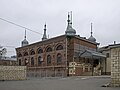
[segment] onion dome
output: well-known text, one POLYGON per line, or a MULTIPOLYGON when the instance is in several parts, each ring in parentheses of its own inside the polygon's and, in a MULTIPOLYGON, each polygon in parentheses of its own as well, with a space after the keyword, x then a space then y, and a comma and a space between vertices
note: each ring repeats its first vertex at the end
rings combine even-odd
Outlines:
POLYGON ((76 34, 76 30, 72 28, 72 11, 71 14, 71 19, 70 21, 70 16, 68 12, 68 21, 67 19, 68 24, 67 28, 65 32, 66 35, 74 36, 76 34))

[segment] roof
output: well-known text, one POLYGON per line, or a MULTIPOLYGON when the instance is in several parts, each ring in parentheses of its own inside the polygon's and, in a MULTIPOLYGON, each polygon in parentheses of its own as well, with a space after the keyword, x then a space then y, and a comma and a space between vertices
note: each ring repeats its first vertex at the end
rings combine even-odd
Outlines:
POLYGON ((93 57, 94 58, 106 58, 106 56, 101 53, 95 51, 89 50, 85 50, 84 52, 80 54, 80 57, 84 57, 89 58, 93 57))
POLYGON ((86 39, 86 37, 81 37, 78 35, 75 36, 75 37, 82 40, 89 42, 93 44, 99 45, 100 43, 89 41, 91 40, 86 39))
MULTIPOLYGON (((58 36, 46 39, 47 40, 40 41, 30 44, 27 45, 22 47, 18 47, 15 49, 17 49, 30 46, 40 43, 51 41, 53 41, 53 39, 64 37, 68 36, 70 35, 66 35, 65 34, 58 36)), ((100 43, 93 42, 85 38, 78 36, 80 35, 74 35, 76 36, 72 36, 74 37, 82 40, 93 44, 98 45, 100 43)))
POLYGON ((99 51, 104 51, 109 50, 113 48, 119 48, 120 46, 120 44, 113 44, 99 48, 99 51))

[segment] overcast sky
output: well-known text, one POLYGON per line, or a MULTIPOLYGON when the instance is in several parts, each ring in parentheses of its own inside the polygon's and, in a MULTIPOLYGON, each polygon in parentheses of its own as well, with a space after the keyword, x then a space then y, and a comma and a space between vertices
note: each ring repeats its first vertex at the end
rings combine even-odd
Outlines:
MULTIPOLYGON (((120 42, 120 0, 0 0, 0 18, 2 18, 13 22, 29 28, 40 33, 43 33, 43 27, 46 22, 47 26, 47 34, 49 34, 49 38, 64 34, 67 26, 67 13, 70 11, 74 12, 73 13, 73 27, 79 35, 85 37, 89 38, 90 36, 90 24, 92 21, 93 25, 93 35, 101 45, 100 46, 111 44, 115 41, 118 43, 120 42)), ((4 21, 0 20, 0 45, 7 46, 13 46, 17 47, 21 46, 21 42, 24 38, 24 29, 14 25, 8 23, 4 21)), ((27 31, 27 39, 29 43, 33 43, 37 41, 41 41, 42 35, 40 34, 34 33, 30 31, 27 31)), ((9 55, 13 55, 15 50, 12 48, 5 47, 8 49, 8 53, 9 55)))

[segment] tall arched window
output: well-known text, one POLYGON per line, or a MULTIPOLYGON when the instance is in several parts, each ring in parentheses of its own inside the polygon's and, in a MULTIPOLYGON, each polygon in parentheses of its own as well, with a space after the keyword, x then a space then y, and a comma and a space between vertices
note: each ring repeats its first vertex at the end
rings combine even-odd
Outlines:
POLYGON ((61 64, 62 60, 62 56, 59 52, 57 55, 57 64, 61 64))
POLYGON ((26 66, 29 62, 28 59, 25 58, 25 64, 26 66))
POLYGON ((42 61, 42 57, 40 55, 38 58, 38 65, 41 65, 42 61))
POLYGON ((34 57, 32 57, 31 60, 31 66, 34 66, 34 57))
POLYGON ((51 46, 50 48, 49 46, 46 50, 46 52, 51 52, 52 50, 51 46))
POLYGON ((35 53, 34 49, 33 51, 32 49, 30 52, 30 55, 34 55, 35 53))
POLYGON ((24 56, 27 56, 28 54, 28 52, 24 52, 24 56))
POLYGON ((47 64, 51 64, 51 56, 49 54, 47 57, 47 64))
POLYGON ((39 54, 43 53, 43 51, 40 47, 37 52, 39 54))
POLYGON ((19 59, 19 66, 21 66, 21 59, 19 59))
POLYGON ((58 45, 56 48, 56 50, 62 50, 63 48, 63 46, 62 45, 58 45))

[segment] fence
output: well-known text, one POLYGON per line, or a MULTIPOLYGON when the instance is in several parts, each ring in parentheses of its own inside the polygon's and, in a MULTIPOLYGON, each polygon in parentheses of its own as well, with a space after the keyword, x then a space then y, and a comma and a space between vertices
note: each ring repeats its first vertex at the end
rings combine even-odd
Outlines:
POLYGON ((34 69, 33 70, 27 69, 27 77, 65 77, 66 75, 66 71, 64 70, 52 70, 44 69, 46 70, 38 69, 40 70, 34 69))

